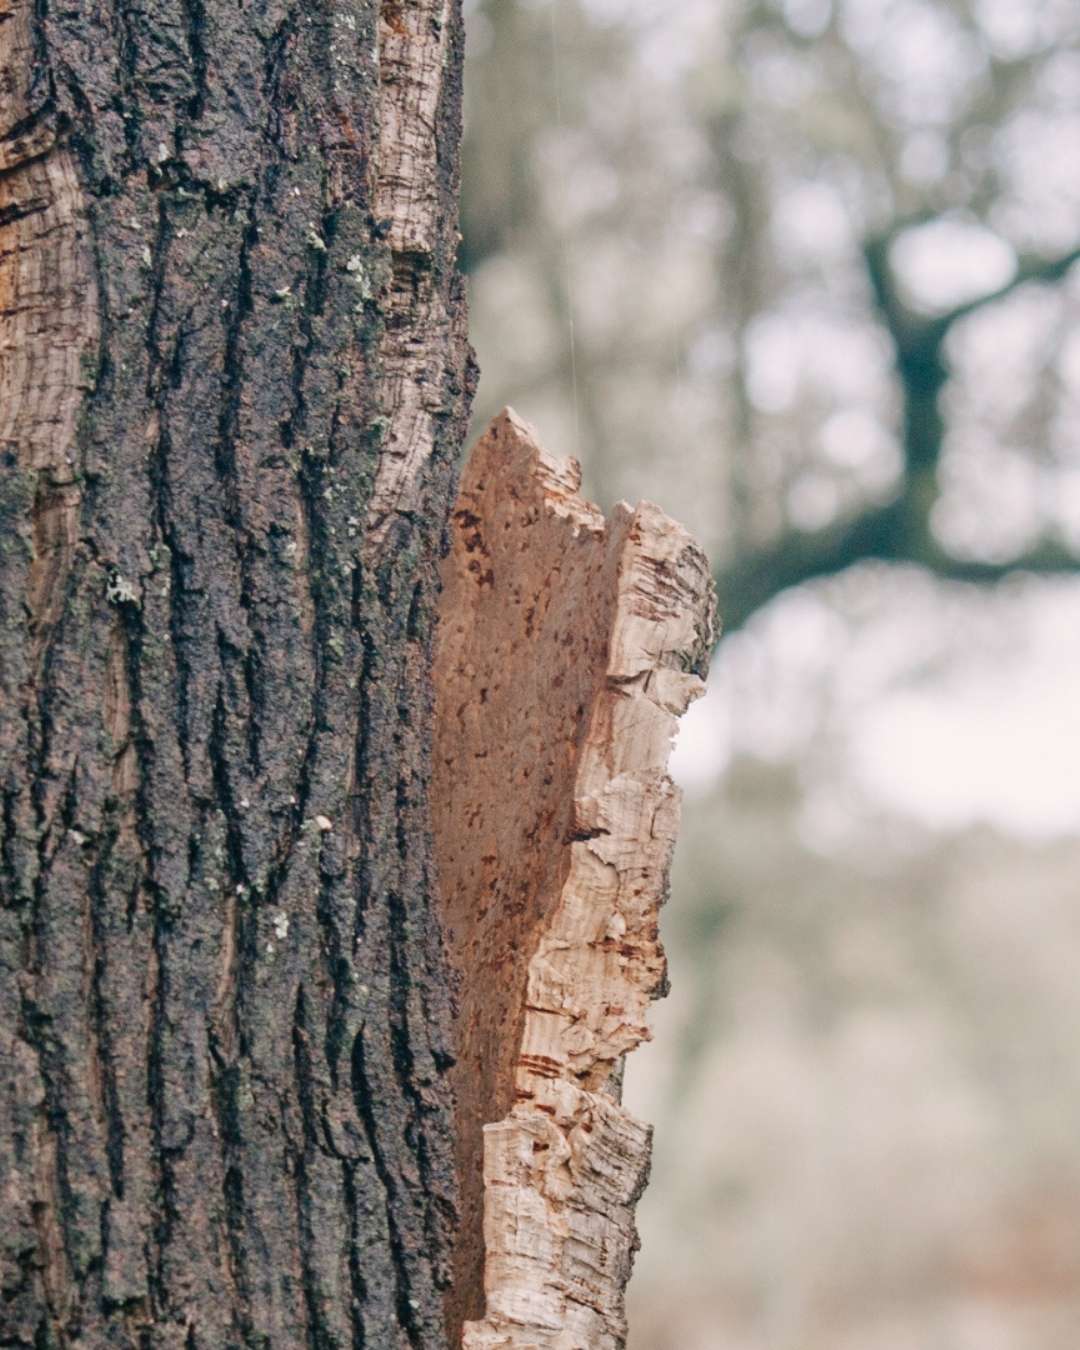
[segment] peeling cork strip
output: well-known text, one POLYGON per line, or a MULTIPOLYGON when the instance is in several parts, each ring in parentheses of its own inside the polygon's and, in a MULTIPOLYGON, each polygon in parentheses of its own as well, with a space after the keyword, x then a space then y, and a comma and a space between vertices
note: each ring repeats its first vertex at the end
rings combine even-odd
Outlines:
POLYGON ((624 1293, 636 1244, 633 1208, 648 1173, 651 1131, 619 1104, 617 1083, 623 1056, 650 1035, 644 1018, 650 1001, 666 991, 666 969, 657 927, 679 815, 679 793, 665 772, 678 717, 703 689, 702 675, 715 638, 713 589, 705 555, 685 531, 650 503, 616 506, 611 522, 579 495, 580 468, 546 455, 528 425, 507 409, 489 426, 468 461, 453 521, 451 552, 446 561, 435 672, 437 706, 433 816, 447 942, 458 983, 456 1094, 462 1220, 454 1282, 447 1305, 450 1344, 473 1350, 549 1347, 565 1350, 614 1350, 625 1342, 624 1293))

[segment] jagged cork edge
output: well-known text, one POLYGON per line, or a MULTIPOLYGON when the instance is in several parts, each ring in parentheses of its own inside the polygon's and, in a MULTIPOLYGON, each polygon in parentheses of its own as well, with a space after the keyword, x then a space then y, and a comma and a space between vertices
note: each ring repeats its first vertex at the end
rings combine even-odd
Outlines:
POLYGON ((651 1000, 666 991, 666 966, 657 926, 679 819, 679 792, 665 773, 678 717, 703 690, 702 673, 714 640, 715 599, 706 557, 683 528, 650 503, 617 506, 605 534, 595 508, 576 495, 578 469, 547 457, 529 428, 507 409, 501 429, 530 444, 534 474, 545 490, 546 509, 586 526, 614 564, 615 594, 606 673, 594 698, 575 773, 573 838, 568 874, 527 968, 524 1029, 514 1077, 515 1103, 506 1118, 484 1126, 485 1317, 464 1325, 464 1350, 552 1347, 558 1350, 615 1350, 626 1341, 624 1295, 636 1242, 633 1209, 648 1173, 652 1129, 631 1116, 610 1092, 612 1076, 625 1054, 650 1036, 645 1015, 651 1000))

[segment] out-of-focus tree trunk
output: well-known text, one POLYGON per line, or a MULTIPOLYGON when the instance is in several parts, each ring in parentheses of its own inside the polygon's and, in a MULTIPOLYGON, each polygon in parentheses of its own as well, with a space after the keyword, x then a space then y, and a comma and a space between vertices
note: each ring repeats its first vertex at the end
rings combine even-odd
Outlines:
POLYGON ((41 1347, 440 1347, 454 1212, 447 986, 432 897, 427 805, 432 602, 471 384, 456 256, 461 23, 456 0, 330 0, 320 5, 184 0, 56 6, 5 0, 0 22, 0 813, 2 825, 0 1187, 0 1343, 41 1347))

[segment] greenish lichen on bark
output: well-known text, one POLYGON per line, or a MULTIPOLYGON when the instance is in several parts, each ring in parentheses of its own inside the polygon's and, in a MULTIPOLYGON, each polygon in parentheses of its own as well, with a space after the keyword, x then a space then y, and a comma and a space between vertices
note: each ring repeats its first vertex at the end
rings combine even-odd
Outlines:
POLYGON ((368 0, 235 7, 220 0, 165 0, 49 10, 18 0, 0 25, 4 75, 0 88, 0 588, 0 1025, 8 1073, 0 1106, 0 1342, 18 1346, 440 1346, 454 1207, 447 986, 432 893, 427 814, 430 647, 438 566, 472 382, 455 257, 461 22, 457 6, 422 2, 399 14, 368 0), (401 243, 402 220, 384 210, 402 136, 423 147, 402 195, 425 210, 424 237, 401 243), (412 42, 439 56, 421 68, 428 104, 395 103, 412 42), (389 504, 372 505, 377 485, 403 459, 389 504))

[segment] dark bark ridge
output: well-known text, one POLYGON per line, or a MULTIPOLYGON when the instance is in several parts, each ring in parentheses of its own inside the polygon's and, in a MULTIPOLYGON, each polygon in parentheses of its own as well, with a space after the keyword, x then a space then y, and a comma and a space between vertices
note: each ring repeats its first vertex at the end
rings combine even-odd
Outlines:
POLYGON ((12 1346, 343 1347, 440 1346, 454 1207, 447 986, 434 903, 427 811, 430 647, 437 573, 471 386, 455 252, 461 27, 455 4, 380 8, 370 0, 303 6, 171 0, 55 8, 19 1, 0 23, 0 779, 0 1034, 6 1072, 0 1108, 0 1344, 12 1346), (414 114, 400 55, 410 42, 439 54, 433 107, 414 114), (410 182, 393 140, 427 146, 410 182), (398 215, 424 207, 427 229, 409 234, 398 215))

